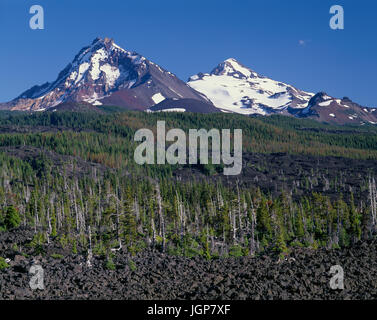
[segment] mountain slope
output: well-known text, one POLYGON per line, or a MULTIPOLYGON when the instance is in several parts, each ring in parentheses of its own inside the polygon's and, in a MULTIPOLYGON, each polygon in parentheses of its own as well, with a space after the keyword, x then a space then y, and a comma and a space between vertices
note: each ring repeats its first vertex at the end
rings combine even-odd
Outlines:
POLYGON ((42 111, 56 106, 64 102, 87 102, 95 105, 110 104, 121 106, 126 108, 144 110, 162 101, 166 98, 175 99, 188 98, 203 101, 208 100, 174 75, 139 54, 125 50, 115 44, 113 40, 108 38, 102 39, 96 38, 91 45, 82 49, 68 66, 60 73, 55 81, 51 83, 46 83, 40 86, 35 86, 28 90, 12 101, 1 107, 13 110, 23 110, 42 111))
POLYGON ((290 109, 302 109, 306 107, 308 102, 314 94, 305 92, 297 89, 290 85, 267 78, 258 74, 252 70, 244 66, 234 59, 227 59, 216 67, 210 74, 206 74, 200 73, 191 77, 188 82, 189 86, 205 95, 215 106, 224 111, 233 112, 243 114, 257 114, 266 115, 276 113, 281 113, 285 114, 290 113, 290 109))
POLYGON ((307 117, 323 122, 335 124, 377 124, 377 109, 363 107, 346 97, 342 99, 337 99, 328 95, 324 92, 320 92, 313 97, 309 102, 307 107, 296 114, 297 117, 307 117))

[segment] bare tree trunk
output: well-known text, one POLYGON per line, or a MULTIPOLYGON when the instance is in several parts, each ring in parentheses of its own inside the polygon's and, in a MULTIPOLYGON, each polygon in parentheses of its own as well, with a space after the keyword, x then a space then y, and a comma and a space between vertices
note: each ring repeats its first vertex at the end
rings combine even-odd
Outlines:
POLYGON ((162 238, 162 249, 164 253, 166 244, 165 241, 166 241, 165 236, 165 223, 162 210, 162 202, 159 185, 157 183, 156 188, 156 194, 158 206, 158 213, 160 221, 160 235, 162 238))
POLYGON ((91 262, 92 258, 92 252, 91 235, 91 228, 89 225, 88 229, 89 239, 89 247, 88 252, 87 261, 86 263, 88 267, 91 267, 92 266, 91 262))
POLYGON ((241 242, 243 239, 243 227, 242 223, 241 208, 241 201, 239 188, 238 184, 238 180, 237 182, 237 195, 238 213, 238 226, 240 238, 241 242))
POLYGON ((377 198, 376 185, 374 177, 373 178, 369 178, 369 194, 371 210, 372 220, 372 231, 374 232, 376 231, 377 215, 377 198))
POLYGON ((255 253, 256 249, 255 235, 256 219, 256 214, 254 208, 253 202, 251 200, 251 238, 250 249, 250 253, 253 255, 255 253))

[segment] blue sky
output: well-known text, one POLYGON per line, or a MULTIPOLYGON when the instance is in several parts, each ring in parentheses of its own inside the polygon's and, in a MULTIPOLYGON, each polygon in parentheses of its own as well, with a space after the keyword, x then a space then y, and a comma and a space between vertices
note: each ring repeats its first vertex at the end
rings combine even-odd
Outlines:
POLYGON ((377 0, 346 1, 310 0, 267 0, 263 1, 245 0, 224 1, 220 0, 155 0, 108 0, 104 1, 88 0, 0 0, 0 34, 1 38, 0 57, 0 102, 11 100, 33 85, 55 80, 58 74, 73 58, 82 47, 89 44, 96 36, 114 38, 117 44, 129 50, 134 50, 174 73, 183 80, 198 72, 209 72, 222 61, 232 56, 257 72, 276 80, 282 81, 311 92, 325 91, 333 96, 340 97, 347 96, 363 105, 377 106, 377 0), (29 25, 29 8, 35 4, 43 5, 45 12, 45 30, 30 30, 29 25), (345 12, 345 29, 336 31, 329 28, 330 8, 334 4, 343 5, 345 12))

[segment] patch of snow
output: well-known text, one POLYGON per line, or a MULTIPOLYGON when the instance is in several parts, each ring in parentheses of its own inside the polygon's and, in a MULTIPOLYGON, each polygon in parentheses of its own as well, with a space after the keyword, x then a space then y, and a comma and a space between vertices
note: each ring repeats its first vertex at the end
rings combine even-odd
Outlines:
POLYGON ((168 109, 163 109, 155 111, 154 111, 150 109, 145 110, 145 112, 150 113, 168 112, 186 112, 186 109, 184 108, 172 108, 168 109))
POLYGON ((155 103, 156 104, 157 104, 165 100, 166 98, 160 93, 156 93, 158 94, 155 94, 151 97, 152 99, 155 103))
POLYGON ((110 88, 112 88, 115 84, 117 80, 120 76, 120 72, 118 68, 110 65, 111 64, 105 64, 101 66, 100 69, 102 71, 106 74, 106 81, 110 88))
POLYGON ((199 79, 199 76, 198 75, 194 75, 190 77, 190 81, 195 81, 199 79))
POLYGON ((97 50, 95 54, 93 55, 91 59, 91 63, 92 67, 90 73, 92 79, 94 80, 98 80, 101 73, 100 64, 101 61, 105 61, 108 57, 108 55, 104 48, 100 48, 102 49, 97 50))
POLYGON ((172 108, 170 109, 166 109, 160 110, 163 112, 186 112, 186 109, 182 108, 172 108))
MULTIPOLYGON (((96 100, 99 99, 98 95, 95 91, 92 96, 82 100, 86 102, 87 102, 93 105, 102 105, 102 103, 96 100)), ((102 96, 101 98, 103 98, 102 96)))
POLYGON ((79 83, 82 79, 85 73, 86 73, 90 66, 90 64, 86 62, 82 63, 79 67, 78 74, 76 79, 75 84, 79 83))
POLYGON ((323 98, 325 100, 333 100, 333 98, 327 95, 324 95, 323 98))
POLYGON ((114 43, 113 42, 112 46, 117 49, 123 52, 128 52, 116 44, 114 43))
POLYGON ((319 106, 324 107, 329 106, 332 102, 334 100, 327 100, 329 101, 325 101, 318 104, 319 106))

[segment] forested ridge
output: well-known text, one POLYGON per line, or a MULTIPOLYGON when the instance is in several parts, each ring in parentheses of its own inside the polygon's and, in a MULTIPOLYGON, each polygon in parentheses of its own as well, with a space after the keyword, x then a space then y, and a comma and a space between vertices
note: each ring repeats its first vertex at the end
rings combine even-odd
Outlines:
MULTIPOLYGON (((58 243, 63 252, 86 255, 89 261, 91 254, 105 257, 107 266, 112 269, 112 258, 119 249, 134 253, 151 247, 170 254, 191 257, 198 255, 211 259, 222 257, 258 255, 268 249, 285 256, 292 247, 337 248, 350 245, 364 239, 374 238, 376 230, 376 212, 377 128, 372 126, 356 127, 337 127, 310 121, 277 116, 263 118, 224 114, 209 115, 164 113, 151 114, 139 112, 105 113, 46 112, 29 114, 0 113, 0 227, 2 232, 14 228, 25 228, 34 230, 34 238, 28 245, 41 255, 50 242, 58 243), (220 177, 219 167, 212 165, 189 167, 162 165, 138 166, 133 159, 134 148, 138 145, 133 141, 134 133, 141 128, 151 128, 155 133, 157 120, 165 120, 167 128, 194 129, 209 129, 216 128, 243 129, 243 153, 306 155, 308 159, 332 157, 365 161, 372 165, 363 172, 355 172, 360 185, 350 186, 338 177, 317 176, 314 169, 306 178, 306 183, 294 182, 296 187, 282 188, 277 194, 261 189, 258 180, 252 185, 237 180, 230 184, 220 177), (205 178, 177 179, 177 173, 180 169, 200 171, 205 178), (324 186, 319 193, 314 187, 322 178, 324 186), (327 193, 330 188, 338 190, 335 198, 327 193)), ((14 242, 13 247, 22 252, 19 244, 14 242)), ((267 163, 262 170, 268 172, 269 168, 267 163)))

